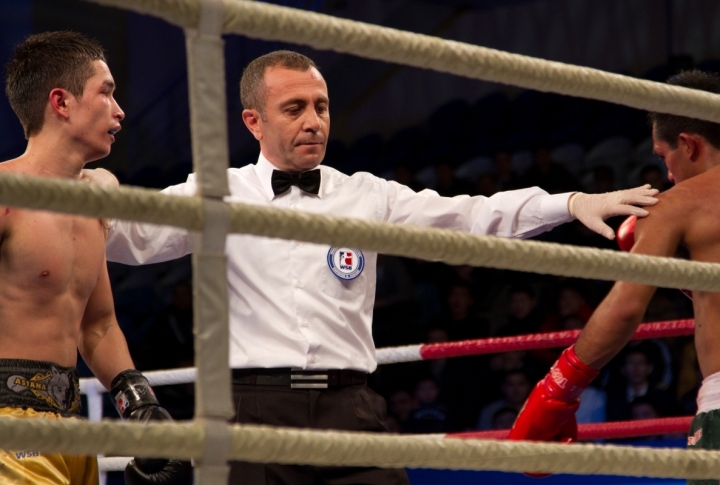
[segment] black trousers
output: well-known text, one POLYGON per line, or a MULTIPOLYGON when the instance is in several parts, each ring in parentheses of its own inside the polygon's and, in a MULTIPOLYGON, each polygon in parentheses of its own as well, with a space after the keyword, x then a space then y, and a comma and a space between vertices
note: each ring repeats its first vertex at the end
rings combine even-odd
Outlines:
MULTIPOLYGON (((235 423, 260 424, 289 427, 374 432, 388 432, 385 423, 386 401, 363 384, 325 389, 292 389, 281 387, 232 384, 236 410, 235 423)), ((329 467, 231 462, 230 485, 312 485, 316 484, 339 485, 360 485, 364 484, 393 485, 410 485, 404 469, 391 469, 356 467, 329 467)))

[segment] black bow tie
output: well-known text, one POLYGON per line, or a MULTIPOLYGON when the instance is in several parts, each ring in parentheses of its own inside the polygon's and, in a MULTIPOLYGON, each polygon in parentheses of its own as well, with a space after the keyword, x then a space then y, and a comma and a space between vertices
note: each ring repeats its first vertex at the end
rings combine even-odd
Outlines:
POLYGON ((292 173, 279 170, 273 170, 272 174, 271 183, 274 195, 282 194, 289 190, 293 184, 305 192, 317 195, 319 192, 321 177, 320 169, 316 169, 299 173, 292 173))

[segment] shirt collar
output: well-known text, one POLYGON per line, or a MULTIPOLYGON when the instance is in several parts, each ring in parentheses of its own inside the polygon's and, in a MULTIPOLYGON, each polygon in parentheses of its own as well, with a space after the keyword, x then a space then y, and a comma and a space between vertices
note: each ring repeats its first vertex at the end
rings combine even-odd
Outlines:
MULTIPOLYGON (((260 181, 263 191, 267 196, 269 200, 273 200, 275 197, 272 187, 271 179, 273 170, 278 170, 278 168, 269 161, 261 152, 255 167, 255 171, 260 181)), ((322 197, 323 180, 321 179, 320 191, 316 197, 322 197)))

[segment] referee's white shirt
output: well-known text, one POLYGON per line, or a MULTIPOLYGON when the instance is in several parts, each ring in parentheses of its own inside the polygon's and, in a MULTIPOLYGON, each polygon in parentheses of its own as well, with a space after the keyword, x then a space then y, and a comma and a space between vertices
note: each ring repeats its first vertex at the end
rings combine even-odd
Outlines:
MULTIPOLYGON (((330 246, 232 233, 227 239, 228 273, 230 316, 230 365, 234 368, 261 368, 284 367, 311 369, 351 369, 372 373, 377 365, 371 329, 376 280, 376 253, 364 251, 365 266, 361 274, 353 280, 341 280, 330 269, 327 259, 330 246)), ((405 186, 363 172, 348 176, 330 167, 320 166, 322 177, 319 195, 309 195, 294 186, 286 193, 274 197, 270 178, 274 167, 261 153, 257 164, 228 170, 230 195, 225 200, 322 214, 435 227, 510 237, 530 237, 572 220, 567 208, 569 194, 550 195, 537 187, 500 193, 488 198, 463 196, 445 198, 430 189, 417 193, 405 186)), ((107 260, 133 265, 165 261, 181 257, 193 252, 187 231, 172 227, 113 220, 107 246, 107 260)), ((196 195, 195 175, 191 174, 185 183, 166 188, 161 193, 185 196, 196 195)))

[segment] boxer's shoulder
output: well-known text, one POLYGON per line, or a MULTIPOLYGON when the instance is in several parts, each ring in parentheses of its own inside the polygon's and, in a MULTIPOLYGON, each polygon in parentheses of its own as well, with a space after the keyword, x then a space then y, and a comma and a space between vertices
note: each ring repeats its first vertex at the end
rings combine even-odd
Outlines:
POLYGON ((99 185, 106 187, 119 187, 119 181, 111 172, 103 168, 98 168, 96 169, 83 169, 81 173, 81 181, 82 181, 99 185))

